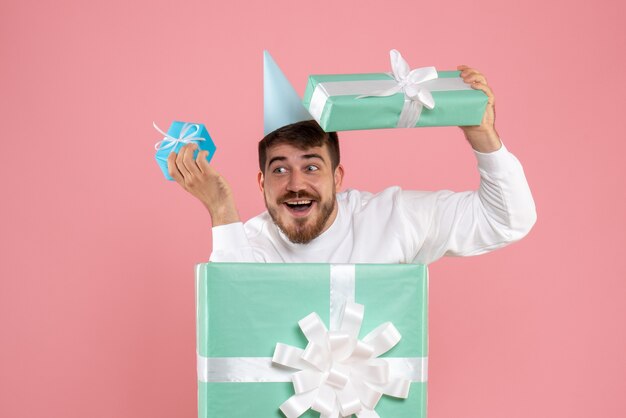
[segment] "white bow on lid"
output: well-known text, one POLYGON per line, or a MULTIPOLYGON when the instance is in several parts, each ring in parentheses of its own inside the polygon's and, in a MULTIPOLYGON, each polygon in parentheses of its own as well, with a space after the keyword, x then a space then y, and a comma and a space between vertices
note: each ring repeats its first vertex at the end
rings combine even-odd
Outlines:
POLYGON ((414 127, 418 120, 423 106, 432 110, 435 106, 435 102, 431 92, 423 83, 439 78, 435 67, 423 67, 411 70, 408 64, 397 50, 390 50, 392 73, 391 73, 397 84, 389 89, 379 90, 363 95, 358 96, 357 99, 375 96, 379 97, 390 96, 398 93, 403 92, 405 96, 405 105, 398 122, 398 127, 414 127))

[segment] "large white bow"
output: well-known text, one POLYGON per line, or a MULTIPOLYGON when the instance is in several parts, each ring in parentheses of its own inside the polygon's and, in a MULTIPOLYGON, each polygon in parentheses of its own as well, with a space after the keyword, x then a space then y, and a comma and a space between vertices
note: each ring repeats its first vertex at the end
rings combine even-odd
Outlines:
POLYGON ((366 335, 362 340, 358 340, 364 313, 364 306, 348 301, 344 308, 339 330, 328 330, 316 312, 312 313, 298 322, 309 343, 304 350, 277 342, 272 362, 276 364, 300 370, 292 375, 295 394, 280 406, 281 411, 289 418, 297 418, 310 408, 320 413, 321 418, 347 417, 355 413, 359 418, 379 418, 374 409, 383 394, 401 398, 407 398, 411 380, 390 376, 390 364, 385 358, 376 358, 393 347, 401 340, 401 335, 391 322, 385 322, 366 335))

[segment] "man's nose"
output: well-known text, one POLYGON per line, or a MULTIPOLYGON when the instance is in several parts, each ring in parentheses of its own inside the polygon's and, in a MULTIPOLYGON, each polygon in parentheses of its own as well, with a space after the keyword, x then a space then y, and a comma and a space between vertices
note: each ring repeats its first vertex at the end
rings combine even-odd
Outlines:
POLYGON ((306 187, 306 183, 303 174, 298 171, 293 171, 295 172, 290 173, 289 180, 287 186, 288 190, 296 192, 304 190, 306 187))

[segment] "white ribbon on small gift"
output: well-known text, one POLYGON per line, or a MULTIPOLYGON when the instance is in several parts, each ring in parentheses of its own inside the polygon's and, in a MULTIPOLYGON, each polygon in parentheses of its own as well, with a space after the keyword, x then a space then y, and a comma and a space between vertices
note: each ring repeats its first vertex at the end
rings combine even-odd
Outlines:
POLYGON ((424 67, 411 70, 408 64, 397 50, 390 50, 392 73, 388 73, 391 78, 382 80, 327 81, 318 83, 313 92, 309 106, 309 112, 319 123, 329 97, 347 95, 359 95, 354 99, 361 99, 369 97, 382 97, 389 96, 403 92, 405 97, 403 106, 396 127, 401 128, 410 128, 415 126, 419 120, 423 107, 431 110, 435 108, 435 101, 432 95, 432 91, 447 91, 468 90, 472 88, 459 77, 445 78, 439 78, 435 67, 424 67))
POLYGON ((165 137, 163 139, 155 144, 155 150, 160 151, 158 150, 172 148, 173 152, 179 143, 186 144, 199 141, 205 141, 205 138, 199 137, 200 127, 198 124, 188 123, 184 123, 179 134, 178 139, 164 132, 153 122, 153 127, 165 137))
POLYGON ((356 413, 359 418, 379 418, 374 408, 383 394, 404 398, 408 396, 410 382, 427 382, 427 357, 394 357, 376 358, 397 344, 402 336, 390 322, 383 323, 360 341, 358 337, 364 313, 364 306, 355 303, 355 265, 330 265, 330 331, 328 331, 317 313, 310 314, 298 323, 309 342, 305 350, 283 344, 277 343, 273 357, 205 357, 197 354, 198 380, 204 382, 292 382, 296 393, 279 407, 288 418, 298 417, 311 408, 321 413, 321 418, 333 418, 344 417, 356 413))
POLYGON ((397 124, 397 128, 407 128, 415 126, 419 119, 423 107, 430 109, 435 108, 435 102, 430 90, 423 83, 439 78, 435 67, 424 67, 411 70, 407 62, 396 49, 390 51, 392 74, 397 84, 391 88, 380 90, 358 96, 357 99, 376 96, 381 97, 390 96, 398 93, 403 92, 405 96, 405 102, 397 124))
POLYGON ((379 417, 374 409, 383 394, 407 399, 411 381, 403 376, 395 376, 391 374, 387 359, 377 357, 393 348, 401 339, 401 335, 391 322, 385 322, 366 335, 361 341, 358 338, 364 314, 364 306, 348 301, 343 310, 343 316, 339 329, 328 331, 317 313, 311 313, 299 322, 299 326, 309 342, 305 350, 288 345, 277 343, 272 361, 277 364, 300 370, 294 373, 292 378, 295 394, 280 406, 281 411, 289 418, 297 418, 310 408, 320 413, 322 418, 348 417, 355 413, 359 417, 379 417))

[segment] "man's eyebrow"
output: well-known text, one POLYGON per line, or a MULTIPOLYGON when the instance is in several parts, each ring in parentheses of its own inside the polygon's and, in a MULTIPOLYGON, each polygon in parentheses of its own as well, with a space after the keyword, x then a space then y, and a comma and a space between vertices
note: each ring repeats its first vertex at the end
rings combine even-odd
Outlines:
MULTIPOLYGON (((319 154, 315 153, 310 153, 312 154, 305 154, 300 157, 300 158, 305 160, 317 158, 324 162, 325 162, 324 158, 319 154)), ((287 157, 283 156, 278 156, 271 158, 269 162, 268 163, 268 167, 272 165, 274 162, 279 161, 283 161, 287 160, 287 157)))
POLYGON ((278 161, 285 161, 287 158, 284 156, 277 156, 270 159, 270 161, 268 163, 268 167, 272 165, 273 162, 278 161))
POLYGON ((311 153, 313 154, 306 154, 301 157, 303 159, 310 159, 317 158, 325 162, 324 158, 319 154, 315 153, 311 153))

